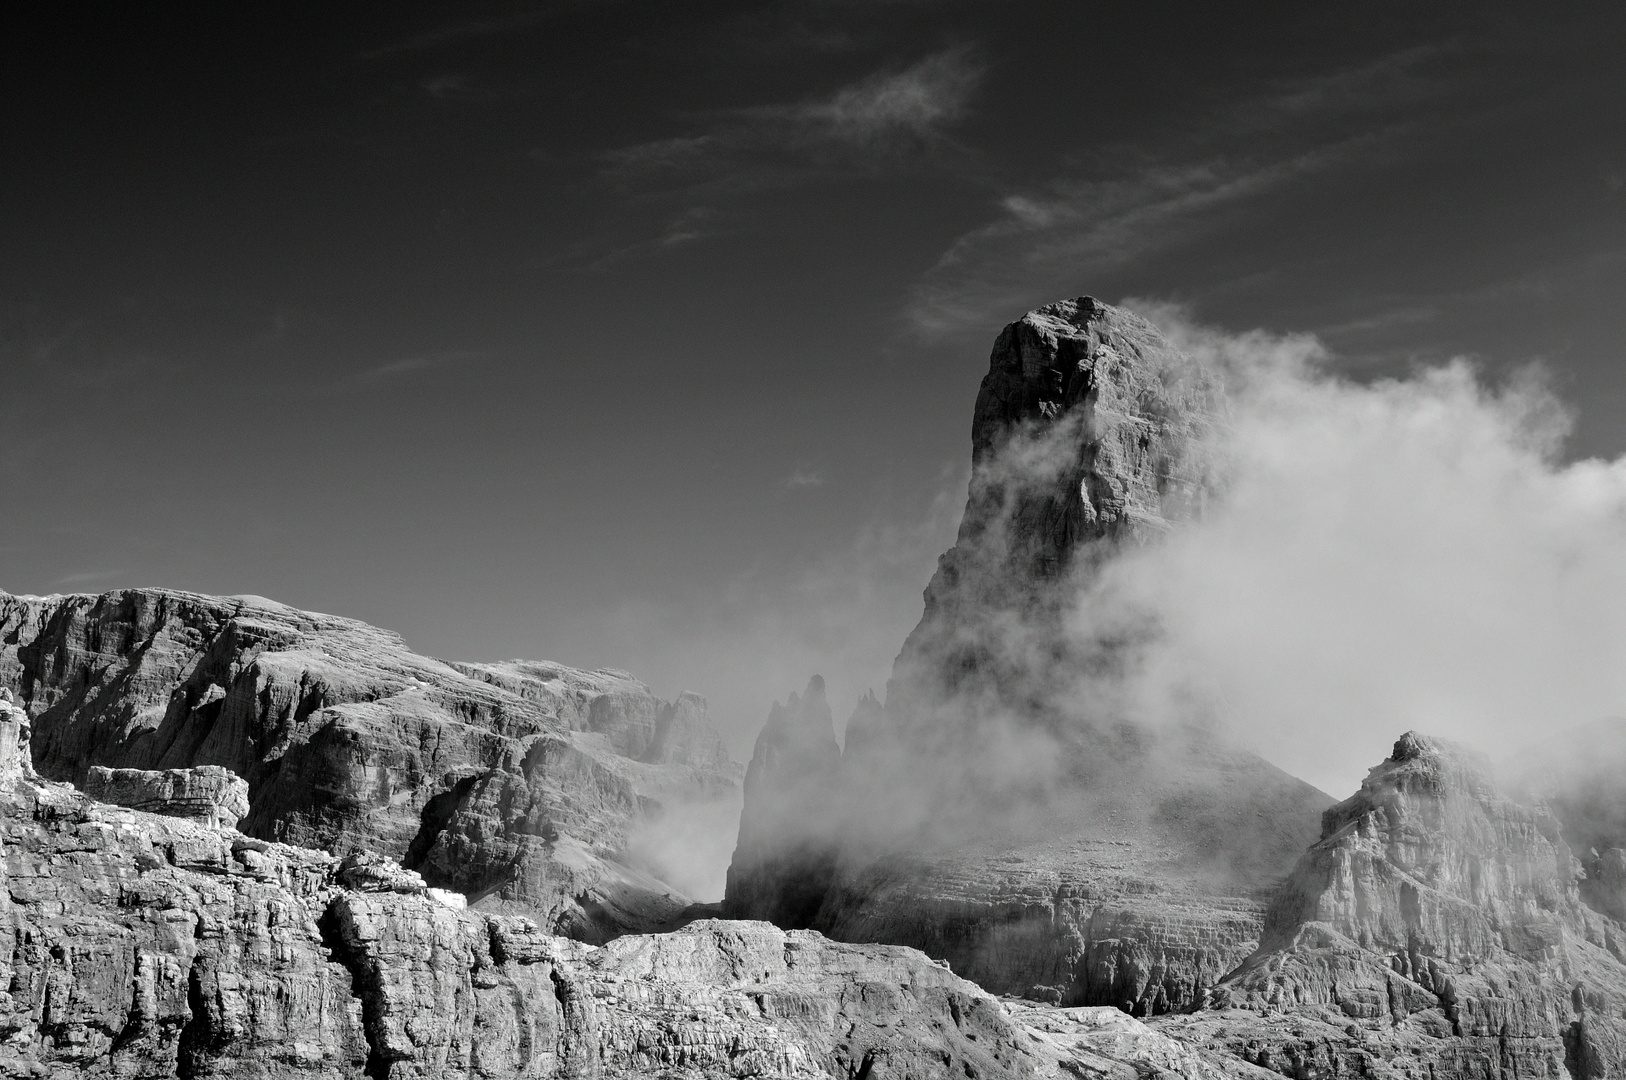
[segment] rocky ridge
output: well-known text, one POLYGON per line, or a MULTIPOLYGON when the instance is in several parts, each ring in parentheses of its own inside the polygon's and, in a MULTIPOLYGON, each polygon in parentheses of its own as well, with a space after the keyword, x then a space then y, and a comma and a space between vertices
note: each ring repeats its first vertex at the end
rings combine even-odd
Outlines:
POLYGON ((1523 804, 1505 795, 1484 757, 1444 741, 1408 732, 1353 796, 1325 812, 1321 840, 1307 852, 1269 908, 1261 950, 1209 993, 1203 1012, 1176 1020, 1184 1036, 1294 1076, 1485 1077, 1626 1076, 1626 928, 1581 903, 1582 868, 1563 839, 1560 824, 1544 804, 1523 804))
POLYGON ((12 688, 35 716, 33 762, 45 778, 92 786, 120 802, 110 787, 159 783, 129 774, 215 765, 247 781, 248 805, 241 827, 252 837, 341 853, 360 848, 404 860, 436 886, 466 894, 476 903, 531 915, 548 927, 591 940, 668 925, 691 901, 661 878, 665 868, 630 856, 640 831, 685 808, 738 798, 740 776, 694 694, 663 703, 625 672, 584 672, 544 663, 452 664, 411 653, 397 636, 360 622, 297 610, 257 597, 220 598, 163 590, 130 590, 94 596, 21 597, 0 593, 0 685, 12 688))
POLYGON ((838 944, 810 931, 782 931, 765 923, 701 921, 672 934, 623 937, 600 947, 549 934, 527 918, 470 910, 427 887, 420 875, 378 855, 346 856, 261 840, 199 820, 110 806, 34 774, 27 756, 27 713, 0 699, 0 923, 14 945, 0 957, 0 1070, 11 1076, 436 1078, 827 1077, 1254 1077, 1269 1075, 1094 1009, 1044 1014, 1010 1008, 911 949, 838 944))
POLYGON ((1552 735, 1521 751, 1514 760, 1504 763, 1498 770, 1509 777, 1509 789, 1524 801, 1539 801, 1546 804, 1561 824, 1564 837, 1586 872, 1580 886, 1581 899, 1600 913, 1626 921, 1626 719, 1605 719, 1552 735))
POLYGON ((1195 724, 1148 729, 1116 717, 1091 680, 1109 681, 1124 661, 1126 642, 1081 639, 1066 628, 1067 607, 1096 568, 1125 546, 1149 542, 1202 508, 1219 477, 1212 437, 1224 424, 1226 406, 1220 381, 1137 316, 1086 297, 1037 309, 1000 332, 973 411, 971 488, 956 541, 926 589, 924 614, 897 657, 885 704, 867 700, 850 721, 838 768, 827 720, 818 723, 817 750, 796 750, 774 718, 759 739, 725 909, 740 916, 784 919, 773 880, 796 879, 803 922, 843 940, 892 942, 919 947, 990 989, 1074 1005, 1113 1005, 1144 1015, 1190 1006, 1257 948, 1270 889, 1315 838, 1315 818, 1332 799, 1195 724))

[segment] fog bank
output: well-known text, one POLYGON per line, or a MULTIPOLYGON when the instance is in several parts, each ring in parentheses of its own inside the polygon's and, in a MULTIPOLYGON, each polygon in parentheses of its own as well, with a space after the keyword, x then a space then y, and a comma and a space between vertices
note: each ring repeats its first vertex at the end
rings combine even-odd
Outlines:
POLYGON ((1195 522, 1123 555, 1082 586, 1069 627, 1092 638, 1155 625, 1118 687, 1125 711, 1152 721, 1209 710, 1262 755, 1338 797, 1349 794, 1400 733, 1412 727, 1505 754, 1552 730, 1622 711, 1626 677, 1626 459, 1564 462, 1561 451, 1571 416, 1532 367, 1495 386, 1467 359, 1364 385, 1338 376, 1322 343, 1306 335, 1231 334, 1199 326, 1168 304, 1128 301, 1184 349, 1224 372, 1232 410, 1216 449, 1226 485, 1195 522))

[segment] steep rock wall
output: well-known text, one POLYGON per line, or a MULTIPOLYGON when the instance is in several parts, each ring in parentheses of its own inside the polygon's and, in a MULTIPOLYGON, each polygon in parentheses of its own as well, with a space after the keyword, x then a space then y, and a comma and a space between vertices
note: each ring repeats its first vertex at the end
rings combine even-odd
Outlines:
POLYGON ((783 707, 776 703, 758 738, 747 771, 738 843, 729 870, 723 912, 726 916, 763 919, 785 927, 804 928, 812 924, 828 891, 835 868, 838 826, 833 795, 839 790, 841 757, 822 678, 814 676, 801 697, 792 692, 783 707))
POLYGON ((666 925, 689 899, 625 858, 635 834, 664 814, 681 814, 691 805, 738 798, 739 776, 694 694, 664 703, 624 672, 584 672, 544 663, 452 664, 414 654, 395 635, 353 620, 295 610, 257 597, 220 598, 161 590, 133 590, 96 596, 22 597, 0 594, 0 685, 12 687, 35 716, 33 762, 45 777, 83 784, 94 766, 155 771, 198 766, 221 766, 247 781, 251 803, 242 827, 253 836, 341 853, 358 848, 419 864, 436 885, 544 919, 550 927, 595 939, 666 925), (460 836, 507 837, 468 860, 460 836), (490 791, 507 792, 505 802, 481 798, 490 791))
POLYGON ((255 839, 201 822, 99 804, 68 787, 36 778, 16 748, 27 746, 27 715, 0 698, 0 929, 13 944, 0 954, 0 1070, 9 1076, 221 1077, 426 1080, 457 1076, 479 1080, 668 1077, 680 1080, 723 1077, 1016 1078, 1080 1076, 1258 1077, 1256 1069, 1134 1026, 1087 1014, 1012 1014, 1000 1002, 911 949, 837 944, 811 932, 786 932, 762 923, 698 922, 674 934, 623 937, 602 948, 548 934, 527 918, 465 910, 426 886, 421 876, 375 854, 346 857, 255 839))
POLYGON ((1183 717, 1153 730, 1130 722, 1091 686, 1110 681, 1133 641, 1083 640, 1064 625, 1069 607, 1098 568, 1128 546, 1151 543, 1203 508, 1222 475, 1215 447, 1227 413, 1220 380, 1136 315, 1085 297, 1040 308, 1004 328, 995 343, 972 417, 972 479, 958 535, 926 589, 924 613, 896 660, 885 706, 867 700, 850 722, 838 772, 795 768, 762 777, 748 800, 726 906, 739 916, 781 918, 748 866, 775 865, 782 876, 829 883, 811 925, 844 940, 897 942, 921 948, 993 990, 1075 1005, 1115 1005, 1142 1015, 1189 1006, 1257 947, 1268 892, 1316 837, 1316 818, 1332 799, 1183 717), (787 846, 776 858, 764 850, 763 822, 777 815, 832 824, 822 846, 801 835, 801 850, 841 849, 828 875, 787 846), (810 782, 825 800, 813 809, 810 782))
POLYGON ((1321 840, 1306 854, 1269 910, 1262 949, 1215 990, 1187 1032, 1209 1044, 1225 1045, 1257 1064, 1313 1076, 1373 1075, 1431 1077, 1626 1076, 1626 936, 1620 924, 1591 910, 1580 900, 1581 867, 1562 838, 1559 822, 1545 807, 1520 804, 1502 792, 1485 758, 1453 744, 1408 732, 1352 797, 1325 812, 1321 840))

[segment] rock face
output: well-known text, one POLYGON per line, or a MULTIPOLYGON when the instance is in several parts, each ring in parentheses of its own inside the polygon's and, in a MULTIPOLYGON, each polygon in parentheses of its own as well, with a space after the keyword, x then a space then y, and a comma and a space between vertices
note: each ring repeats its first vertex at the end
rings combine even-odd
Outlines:
POLYGON ((1034 697, 1054 673, 1031 650, 1052 651, 1064 644, 1053 622, 1070 597, 1058 584, 1114 553, 1116 544, 1145 542, 1201 509, 1217 479, 1210 438, 1226 415, 1223 388, 1215 375, 1172 345, 1152 324, 1126 311, 1084 297, 1039 308, 1006 327, 997 338, 975 404, 972 427, 972 479, 956 543, 944 556, 926 591, 923 618, 902 646, 889 687, 887 709, 902 725, 939 727, 944 706, 965 710, 967 698, 993 698, 1007 707, 1034 697))
POLYGON ((1262 1075, 1233 1060, 1190 1048, 1126 1019, 1016 1011, 911 949, 834 943, 814 932, 784 931, 762 923, 698 922, 672 934, 623 937, 601 948, 549 934, 527 918, 464 910, 425 885, 421 876, 375 854, 345 857, 249 837, 199 821, 101 804, 67 786, 33 778, 16 748, 27 745, 27 716, 0 708, 0 925, 14 945, 0 956, 0 1070, 9 1076, 252 1077, 396 1080, 532 1078, 899 1077, 1242 1077, 1262 1075))
POLYGON ((1619 920, 1626 920, 1626 720, 1612 719, 1587 724, 1545 739, 1539 744, 1526 748, 1503 767, 1512 791, 1526 801, 1543 801, 1561 822, 1564 836, 1586 872, 1580 886, 1581 898, 1596 910, 1619 920))
POLYGON ((249 812, 248 784, 225 768, 214 766, 164 770, 112 769, 94 765, 87 773, 81 790, 97 801, 170 816, 192 818, 217 827, 234 828, 249 812))
POLYGON ((814 675, 801 699, 793 692, 783 707, 776 703, 758 739, 747 771, 739 840, 729 871, 723 913, 732 917, 762 918, 784 927, 805 928, 813 923, 835 871, 837 827, 830 799, 840 784, 841 749, 834 736, 833 721, 822 678, 814 675))
MULTIPOLYGON (((1227 409, 1218 379, 1135 315, 1084 297, 1032 311, 998 335, 973 414, 971 488, 955 546, 943 556, 925 595, 924 615, 897 657, 885 705, 866 700, 850 723, 837 779, 825 780, 829 766, 760 770, 747 802, 725 908, 740 916, 786 919, 757 868, 800 879, 798 912, 817 906, 808 924, 842 940, 892 942, 917 946, 992 990, 1076 1005, 1115 1005, 1142 1015, 1191 1005, 1256 948, 1269 891, 1315 838, 1315 821, 1332 799, 1185 719, 1153 729, 1128 722, 1096 688, 1111 682, 1134 642, 1083 638, 1068 628, 1068 609, 1100 566, 1127 545, 1147 544, 1202 508, 1220 473, 1212 446, 1227 409), (799 835, 774 856, 763 821, 835 822, 826 839, 799 835), (831 873, 817 856, 833 845, 840 849, 831 873), (812 886, 827 877, 831 883, 815 906, 812 886), (811 809, 810 785, 823 791, 824 806, 811 809)), ((765 729, 759 752, 783 738, 765 729)))
POLYGON ((667 816, 739 796, 739 775, 694 694, 664 703, 624 672, 584 672, 542 663, 451 664, 411 653, 397 636, 356 621, 299 611, 256 597, 221 598, 158 590, 135 590, 95 596, 19 597, 0 593, 0 679, 34 715, 33 764, 45 778, 99 786, 106 797, 124 802, 145 785, 172 785, 164 799, 191 797, 174 786, 204 782, 133 779, 126 769, 152 773, 216 766, 246 780, 250 801, 241 827, 252 836, 340 853, 359 848, 407 861, 435 886, 468 895, 474 902, 532 914, 547 926, 598 941, 619 932, 665 926, 690 900, 660 880, 662 868, 631 857, 639 833, 667 816), (97 766, 115 770, 113 780, 91 774, 97 766))
POLYGON ((934 830, 914 849, 876 857, 861 846, 846 858, 812 925, 841 940, 905 942, 950 962, 955 971, 995 991, 1066 1005, 1112 1005, 1139 1017, 1189 1007, 1254 951, 1261 936, 1265 903, 1324 800, 1314 791, 1241 752, 1192 754, 1184 786, 1166 780, 1149 795, 1132 763, 1122 781, 1099 777, 1082 782, 1082 791, 1057 793, 1038 810, 957 829, 951 836, 934 830))
POLYGON ((1325 812, 1321 840, 1306 854, 1269 910, 1261 950, 1211 992, 1208 1012, 1189 1019, 1185 1034, 1293 1075, 1429 1077, 1626 1076, 1626 932, 1580 902, 1580 868, 1546 807, 1521 805, 1500 792, 1485 759, 1455 745, 1408 732, 1354 796, 1325 812))

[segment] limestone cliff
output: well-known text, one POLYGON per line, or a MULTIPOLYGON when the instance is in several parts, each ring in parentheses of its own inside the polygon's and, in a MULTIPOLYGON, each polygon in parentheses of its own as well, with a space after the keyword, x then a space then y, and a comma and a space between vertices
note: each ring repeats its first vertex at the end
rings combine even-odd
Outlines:
POLYGON ((822 678, 815 675, 800 698, 793 692, 784 705, 774 704, 747 769, 739 839, 729 870, 723 912, 726 916, 764 919, 789 928, 807 928, 816 917, 834 872, 837 830, 831 798, 840 783, 841 748, 835 739, 832 716, 822 678))
POLYGON ((561 1080, 671 1077, 889 1078, 1258 1077, 1266 1075, 1241 1062, 1087 1010, 1039 1015, 1015 1011, 911 949, 837 944, 811 932, 785 932, 763 923, 698 922, 672 934, 623 937, 601 948, 549 934, 526 918, 468 910, 412 872, 376 854, 346 856, 255 839, 199 819, 110 806, 33 775, 26 758, 28 716, 0 697, 0 926, 13 947, 0 954, 0 1071, 9 1076, 228 1077, 399 1080, 561 1080))
POLYGON ((1190 1019, 1185 1033, 1210 1045, 1220 1043, 1254 1062, 1298 1075, 1426 1077, 1626 1076, 1626 932, 1580 902, 1581 867, 1562 838, 1559 821, 1543 806, 1518 803, 1501 791, 1485 758, 1449 743, 1408 732, 1355 795, 1325 812, 1321 839, 1302 859, 1268 912, 1262 949, 1211 993, 1206 1012, 1190 1019))
POLYGON ((1579 886, 1582 899, 1595 909, 1618 920, 1626 920, 1626 720, 1607 719, 1553 734, 1522 750, 1502 767, 1509 777, 1511 790, 1526 801, 1539 801, 1548 806, 1561 823, 1565 839, 1581 863, 1586 874, 1579 886))
MULTIPOLYGON (((866 701, 850 723, 838 779, 820 782, 827 805, 811 811, 803 772, 781 773, 801 786, 793 797, 765 773, 741 820, 742 847, 761 866, 761 827, 778 797, 803 822, 833 822, 840 854, 812 926, 843 939, 916 945, 993 990, 1080 1005, 1108 1004, 1145 1014, 1188 1006, 1255 949, 1270 888, 1314 840, 1316 815, 1332 800, 1183 716, 1152 729, 1116 713, 1106 686, 1132 653, 1133 640, 1083 639, 1065 626, 1068 609, 1099 567, 1127 545, 1150 543, 1201 509, 1221 477, 1215 448, 1227 411, 1220 381, 1141 318, 1086 297, 1034 310, 999 333, 972 415, 972 479, 959 533, 926 589, 924 613, 896 660, 884 707, 866 701)), ((739 915, 780 918, 760 897, 739 862, 725 903, 739 915)))
POLYGON ((691 805, 738 798, 739 776, 694 694, 664 703, 624 672, 585 672, 543 663, 453 664, 414 654, 395 635, 356 621, 297 610, 256 597, 221 598, 162 590, 132 590, 95 596, 18 597, 0 593, 0 679, 36 717, 31 758, 42 775, 103 790, 161 783, 164 770, 215 765, 247 781, 249 802, 241 827, 251 836, 342 853, 358 848, 405 860, 437 886, 467 894, 478 904, 531 914, 550 928, 594 939, 666 925, 690 900, 660 880, 660 866, 633 865, 626 852, 640 830, 691 805))
POLYGON ((1117 544, 1146 542, 1200 510, 1218 481, 1211 438, 1225 420, 1225 395, 1218 376, 1176 348, 1149 321, 1083 296, 1036 309, 999 333, 975 403, 971 430, 972 474, 958 535, 926 588, 923 618, 902 646, 888 691, 887 708, 907 727, 941 728, 944 705, 962 711, 984 698, 1003 708, 1030 704, 1050 689, 1052 661, 1069 659, 1054 620, 1071 596, 1062 584, 1113 552, 1117 544))

